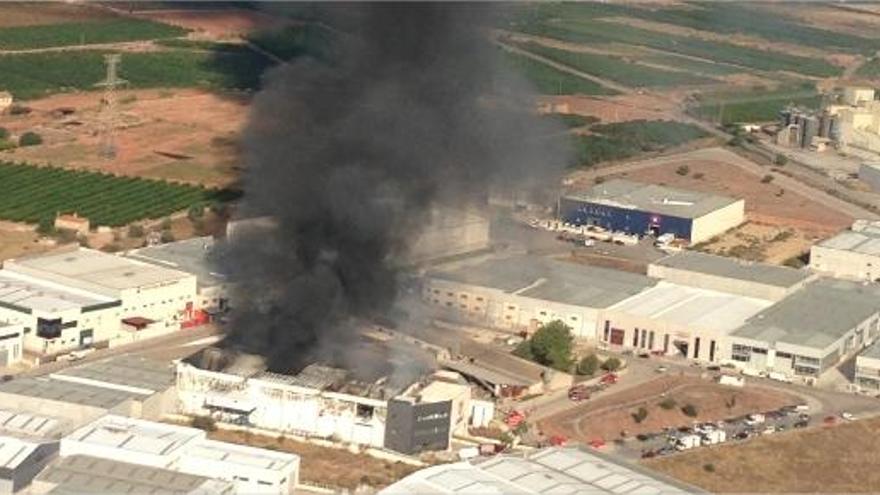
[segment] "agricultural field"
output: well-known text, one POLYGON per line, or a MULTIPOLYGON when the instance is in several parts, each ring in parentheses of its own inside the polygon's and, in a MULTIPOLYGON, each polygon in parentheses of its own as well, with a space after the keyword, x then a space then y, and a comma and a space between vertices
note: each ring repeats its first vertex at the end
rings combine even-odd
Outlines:
MULTIPOLYGON (((233 89, 255 89, 259 86, 260 75, 272 63, 266 57, 243 46, 221 45, 220 49, 199 50, 172 49, 165 51, 137 52, 125 53, 120 66, 120 77, 127 81, 127 86, 133 88, 196 87, 226 90, 233 89)), ((0 55, 0 86, 13 93, 16 99, 33 99, 60 92, 97 89, 96 84, 105 78, 104 51, 80 50, 76 51, 0 55)))
POLYGON ((856 75, 862 77, 872 79, 880 79, 880 59, 874 58, 864 64, 856 70, 856 75))
POLYGON ((288 26, 278 29, 257 31, 248 36, 248 41, 268 52, 284 60, 289 60, 302 55, 309 55, 321 59, 329 58, 333 40, 332 33, 328 30, 318 25, 307 24, 309 25, 288 26))
POLYGON ((52 167, 41 167, 0 161, 0 218, 17 222, 36 223, 54 218, 57 213, 75 212, 90 219, 95 225, 121 226, 143 218, 157 219, 195 205, 202 205, 231 199, 234 195, 229 191, 205 188, 131 177, 120 177, 94 172, 70 170, 52 167))
POLYGON ((522 18, 503 27, 509 30, 570 42, 591 44, 614 43, 646 47, 671 53, 692 56, 707 60, 740 66, 750 70, 773 71, 786 71, 819 77, 832 77, 840 74, 843 69, 819 58, 798 56, 776 51, 765 50, 741 45, 643 29, 605 20, 597 20, 595 11, 607 8, 602 4, 553 4, 544 11, 529 10, 522 18), (556 17, 562 8, 567 15, 556 17), (586 9, 585 14, 579 15, 580 9, 586 9))
POLYGON ((812 84, 802 84, 791 88, 787 87, 775 90, 758 89, 750 91, 724 92, 698 95, 696 104, 691 105, 688 110, 691 115, 706 120, 714 121, 723 125, 734 123, 769 122, 777 120, 779 112, 789 106, 796 106, 813 109, 820 108, 822 101, 822 97, 812 84))
POLYGON ((699 74, 705 74, 715 76, 724 76, 744 72, 740 68, 733 66, 720 63, 708 62, 670 54, 651 54, 639 59, 644 62, 661 65, 674 69, 699 74))
POLYGON ((515 46, 529 52, 568 66, 588 74, 616 82, 631 87, 674 86, 708 84, 720 82, 710 78, 686 73, 659 69, 626 61, 618 57, 593 53, 571 51, 555 48, 532 42, 511 42, 515 46))
POLYGON ((45 25, 23 26, 0 28, 0 50, 19 50, 126 42, 178 37, 186 35, 187 30, 178 27, 146 20, 122 18, 101 19, 84 22, 71 22, 45 25))
POLYGON ((594 125, 589 128, 589 135, 574 135, 576 154, 575 166, 590 166, 604 161, 619 160, 635 156, 643 152, 654 152, 681 145, 694 140, 707 137, 707 133, 695 125, 671 121, 631 121, 627 122, 594 125))
POLYGON ((535 87, 541 94, 552 95, 569 95, 573 94, 594 95, 610 95, 617 94, 617 92, 592 81, 567 73, 523 55, 510 52, 503 50, 504 63, 513 70, 521 72, 535 87))

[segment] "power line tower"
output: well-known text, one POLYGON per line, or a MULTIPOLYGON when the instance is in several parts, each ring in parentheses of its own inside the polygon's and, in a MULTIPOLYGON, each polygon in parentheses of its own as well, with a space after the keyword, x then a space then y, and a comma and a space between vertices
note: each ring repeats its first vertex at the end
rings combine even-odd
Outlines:
POLYGON ((128 82, 118 77, 118 68, 121 61, 121 54, 109 54, 104 56, 106 68, 105 80, 95 85, 104 88, 104 93, 99 118, 99 155, 107 159, 113 159, 116 155, 116 148, 115 133, 118 118, 117 111, 116 87, 128 82))

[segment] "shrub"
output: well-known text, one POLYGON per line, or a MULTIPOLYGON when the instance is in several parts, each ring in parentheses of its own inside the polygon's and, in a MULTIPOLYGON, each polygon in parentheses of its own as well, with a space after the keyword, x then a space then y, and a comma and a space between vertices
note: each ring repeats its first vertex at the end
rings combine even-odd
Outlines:
POLYGON ((532 337, 526 341, 528 346, 528 352, 522 344, 516 349, 521 352, 520 357, 531 354, 532 360, 540 364, 564 371, 568 371, 572 364, 571 355, 573 338, 570 327, 557 320, 545 325, 538 329, 532 337))
POLYGON ((160 237, 160 241, 163 243, 167 243, 174 242, 175 238, 173 234, 170 230, 163 230, 160 237))
POLYGON ((187 210, 187 215, 190 220, 194 220, 203 218, 204 214, 204 207, 200 205, 193 205, 187 210))
POLYGON ((667 410, 671 410, 676 407, 677 403, 676 403, 675 399, 671 398, 668 397, 659 403, 659 405, 662 409, 667 410))
POLYGON ((49 235, 54 234, 55 230, 54 223, 54 217, 47 215, 43 215, 39 220, 36 232, 42 235, 49 235))
POLYGON ((213 417, 207 416, 197 416, 192 418, 191 426, 208 432, 217 431, 216 422, 213 417))
POLYGON ((4 139, 0 139, 0 151, 4 151, 16 148, 16 144, 13 141, 4 139))
POLYGON ((775 179, 774 178, 772 175, 766 174, 768 175, 763 176, 760 182, 766 184, 771 182, 775 179))
POLYGON ((166 217, 162 221, 160 225, 161 230, 166 231, 171 229, 172 223, 171 219, 166 217))
POLYGON ((695 173, 692 177, 695 179, 700 180, 704 178, 704 173, 695 173))
POLYGON ((577 373, 581 375, 590 376, 594 375, 598 371, 600 364, 600 360, 595 354, 591 354, 586 356, 581 359, 577 366, 577 373))
POLYGON ((610 372, 616 371, 621 368, 622 363, 618 358, 614 357, 609 357, 601 366, 603 370, 610 372))
POLYGON ((5 128, 4 127, 0 127, 0 140, 4 140, 8 139, 10 135, 9 131, 5 128))
POLYGON ((13 104, 9 109, 9 113, 12 115, 22 115, 29 114, 32 110, 28 107, 23 105, 17 104, 13 104))
POLYGON ((710 463, 707 463, 703 465, 704 472, 705 471, 711 473, 715 472, 715 468, 714 464, 710 463))
POLYGON ((39 145, 43 143, 42 137, 38 134, 32 131, 28 131, 23 134, 19 137, 19 146, 25 147, 28 146, 34 146, 39 145))
POLYGON ((688 175, 690 171, 689 167, 685 165, 681 165, 683 166, 679 166, 676 170, 676 173, 679 175, 684 176, 688 175))
POLYGON ((640 423, 644 421, 648 416, 648 412, 646 408, 640 407, 637 411, 631 414, 632 418, 636 423, 640 423))
POLYGON ((143 226, 137 224, 133 224, 129 226, 127 234, 129 238, 139 238, 144 236, 145 232, 143 226))
POLYGON ((780 154, 776 154, 773 161, 774 164, 779 166, 783 166, 787 164, 788 160, 788 158, 784 155, 780 154))
POLYGON ((689 417, 696 417, 698 413, 697 408, 692 404, 686 404, 686 405, 682 407, 682 413, 689 417))

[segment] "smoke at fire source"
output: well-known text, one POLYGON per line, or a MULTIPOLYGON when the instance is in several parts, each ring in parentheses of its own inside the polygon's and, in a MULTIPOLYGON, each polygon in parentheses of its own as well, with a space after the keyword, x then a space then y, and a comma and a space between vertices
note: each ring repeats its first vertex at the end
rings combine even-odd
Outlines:
POLYGON ((535 113, 534 95, 527 84, 509 68, 502 52, 489 39, 495 6, 455 4, 325 6, 330 15, 345 13, 346 34, 338 34, 330 62, 302 58, 269 71, 255 100, 243 143, 245 166, 240 217, 272 216, 278 228, 245 234, 228 242, 219 256, 220 268, 236 286, 226 343, 240 350, 263 355, 271 369, 290 372, 317 359, 362 361, 363 357, 349 351, 356 336, 351 327, 353 318, 380 315, 391 307, 397 295, 396 268, 436 206, 485 205, 488 188, 554 183, 568 156, 560 125, 535 113))

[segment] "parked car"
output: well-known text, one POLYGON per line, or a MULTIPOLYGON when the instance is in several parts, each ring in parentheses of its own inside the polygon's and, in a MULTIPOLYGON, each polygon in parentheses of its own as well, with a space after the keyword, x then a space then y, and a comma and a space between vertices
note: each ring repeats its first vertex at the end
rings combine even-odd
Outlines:
POLYGON ((794 428, 803 428, 807 427, 809 423, 805 420, 802 420, 795 422, 793 425, 794 428))
POLYGON ((721 369, 722 368, 718 365, 710 365, 705 368, 709 371, 720 371, 721 369))
POLYGON ((845 420, 850 421, 857 419, 856 416, 851 413, 847 412, 843 412, 839 415, 845 420))
POLYGON ((734 438, 738 440, 744 440, 749 438, 749 433, 745 431, 741 431, 734 435, 734 438))
POLYGON ((587 400, 590 398, 590 391, 586 386, 582 385, 578 385, 570 388, 568 392, 568 398, 573 401, 576 402, 587 400))
POLYGON ((656 457, 658 453, 652 450, 649 450, 647 451, 642 452, 641 457, 643 459, 656 457))
POLYGON ((666 366, 660 365, 655 368, 655 372, 660 373, 664 373, 668 371, 668 369, 666 366))

